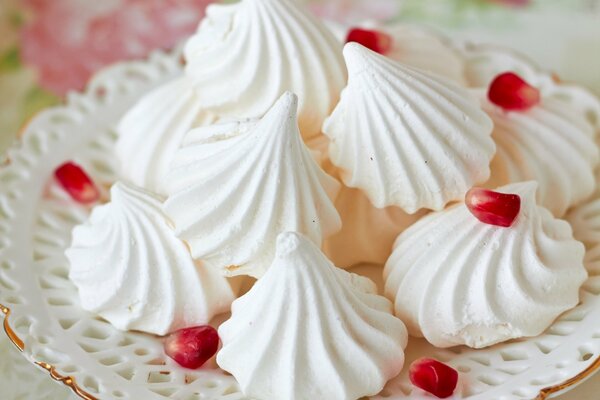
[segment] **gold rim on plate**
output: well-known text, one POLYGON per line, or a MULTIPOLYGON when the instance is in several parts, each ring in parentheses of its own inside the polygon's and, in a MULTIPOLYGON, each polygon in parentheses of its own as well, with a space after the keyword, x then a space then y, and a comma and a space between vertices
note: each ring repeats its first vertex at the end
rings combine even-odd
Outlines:
MULTIPOLYGON (((576 385, 592 375, 600 368, 600 356, 593 363, 584 370, 575 376, 561 383, 541 389, 534 400, 546 400, 551 395, 576 385)), ((44 370, 49 373, 50 377, 56 381, 60 382, 71 389, 76 394, 84 400, 98 400, 97 398, 84 390, 78 385, 75 378, 71 376, 64 376, 58 373, 53 365, 43 362, 33 361, 33 363, 44 370)), ((7 307, 0 304, 0 311, 4 316, 3 328, 6 334, 9 339, 21 353, 25 350, 25 346, 24 342, 9 325, 9 318, 11 314, 11 310, 7 307)))
MULTIPOLYGON (((56 371, 55 367, 48 363, 37 361, 33 361, 34 364, 49 373, 50 377, 54 380, 62 383, 73 391, 76 395, 85 400, 98 400, 97 398, 81 388, 77 383, 75 378, 71 376, 63 376, 56 371)), ((0 304, 0 311, 4 316, 3 327, 6 334, 9 339, 21 353, 25 350, 25 346, 24 342, 9 325, 9 318, 11 314, 11 310, 7 307, 0 304)))

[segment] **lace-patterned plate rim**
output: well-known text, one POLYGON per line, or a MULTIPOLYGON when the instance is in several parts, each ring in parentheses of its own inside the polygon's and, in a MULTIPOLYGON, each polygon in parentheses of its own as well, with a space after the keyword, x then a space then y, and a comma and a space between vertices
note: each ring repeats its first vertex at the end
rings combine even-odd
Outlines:
MULTIPOLYGON (((542 388, 535 399, 538 400, 544 400, 554 396, 556 394, 568 390, 586 379, 600 369, 600 356, 586 368, 572 377, 558 384, 542 388)), ((52 379, 62 383, 70 388, 75 394, 84 399, 90 399, 97 400, 98 398, 82 389, 78 384, 75 378, 69 375, 61 375, 55 366, 49 363, 25 356, 35 365, 48 372, 52 379)), ((19 337, 15 330, 11 329, 10 320, 13 318, 28 317, 25 315, 20 315, 14 314, 10 308, 0 305, 0 311, 4 316, 4 329, 6 334, 13 344, 24 354, 26 338, 19 337)), ((25 135, 21 135, 21 140, 25 139, 25 135)), ((10 166, 10 157, 6 164, 10 166)), ((22 133, 28 130, 23 128, 22 133)))
MULTIPOLYGON (((63 384, 72 390, 78 396, 85 400, 98 400, 98 399, 81 388, 74 377, 70 376, 64 376, 58 373, 53 365, 43 362, 33 360, 32 363, 47 372, 52 379, 63 384)), ((4 315, 3 326, 4 331, 8 338, 13 344, 19 352, 23 353, 25 349, 25 345, 24 342, 11 327, 9 322, 9 318, 11 314, 11 310, 0 303, 0 312, 4 315)))

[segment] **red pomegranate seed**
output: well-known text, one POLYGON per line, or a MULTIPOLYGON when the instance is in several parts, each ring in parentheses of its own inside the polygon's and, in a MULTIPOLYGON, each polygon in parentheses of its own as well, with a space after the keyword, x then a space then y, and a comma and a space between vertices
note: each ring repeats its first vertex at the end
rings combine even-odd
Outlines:
POLYGON ((540 102, 540 94, 538 89, 530 85, 520 77, 514 73, 510 72, 506 72, 499 75, 493 80, 489 87, 488 96, 489 100, 494 104, 506 110, 513 111, 525 111, 536 105, 540 102))
POLYGON ((439 398, 445 398, 449 397, 453 394, 457 384, 458 378, 458 372, 449 366, 434 359, 425 358, 414 361, 410 366, 409 371, 410 381, 416 386, 423 390, 428 392, 439 398))
POLYGON ((59 166, 55 171, 55 177, 61 185, 73 199, 81 203, 86 204, 96 202, 100 196, 100 192, 94 183, 83 169, 78 165, 72 162, 67 162, 59 166))
POLYGON ((484 223, 504 227, 510 227, 513 223, 519 213, 521 202, 520 196, 513 194, 507 194, 479 188, 472 188, 466 193, 465 202, 470 212, 479 220, 484 223))
POLYGON ((380 54, 384 55, 391 50, 393 40, 391 36, 385 33, 380 31, 357 28, 352 28, 347 35, 346 43, 351 42, 356 42, 380 54))
POLYGON ((198 327, 186 328, 174 332, 167 337, 164 343, 165 353, 180 365, 186 368, 195 369, 199 368, 217 352, 219 341, 219 337, 217 332, 212 326, 200 326, 198 327))

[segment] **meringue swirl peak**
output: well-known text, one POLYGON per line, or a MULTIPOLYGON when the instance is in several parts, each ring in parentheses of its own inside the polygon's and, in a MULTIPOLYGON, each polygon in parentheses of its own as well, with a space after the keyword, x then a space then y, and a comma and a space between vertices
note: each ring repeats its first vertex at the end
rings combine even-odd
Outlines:
POLYGON ((306 139, 319 134, 323 122, 338 101, 340 92, 345 84, 346 75, 341 52, 342 46, 322 22, 312 15, 296 0, 242 0, 235 4, 209 6, 196 34, 190 38, 185 47, 186 73, 191 79, 202 107, 222 117, 245 118, 261 117, 284 91, 295 92, 299 98, 299 120, 300 130, 306 139))
POLYGON ((95 207, 88 221, 73 230, 71 246, 65 251, 70 264, 70 278, 78 288, 82 306, 86 310, 97 313, 120 330, 136 330, 161 335, 186 327, 207 324, 214 315, 227 311, 235 296, 226 278, 198 262, 194 262, 185 244, 175 237, 162 210, 161 203, 153 194, 125 183, 117 182, 111 187, 111 202, 95 207))
POLYGON ((489 164, 495 152, 495 146, 491 136, 493 124, 471 93, 446 79, 396 62, 355 43, 348 43, 343 50, 350 78, 347 87, 343 90, 340 102, 324 124, 323 131, 331 140, 329 150, 331 160, 340 170, 341 178, 347 186, 363 190, 373 205, 379 208, 396 206, 411 214, 422 208, 440 210, 451 201, 462 199, 469 188, 487 180, 490 173, 489 164))
POLYGON ((364 290, 362 280, 368 280, 335 267, 311 240, 296 232, 285 232, 277 237, 277 249, 273 264, 249 292, 235 301, 232 306, 232 317, 218 328, 223 347, 217 355, 217 364, 234 376, 247 396, 260 400, 277 399, 302 400, 324 399, 337 400, 352 400, 379 393, 387 381, 399 373, 404 363, 404 349, 407 343, 407 333, 404 324, 391 313, 391 303, 384 297, 364 290))
POLYGON ((319 247, 323 239, 338 231, 342 225, 333 203, 341 185, 321 169, 302 140, 297 124, 297 96, 286 91, 260 121, 247 125, 229 125, 231 132, 225 135, 228 128, 218 125, 196 129, 188 134, 197 137, 197 141, 184 139, 186 143, 176 155, 169 174, 168 197, 164 207, 175 227, 176 234, 189 244, 193 256, 231 276, 244 274, 260 277, 272 262, 276 238, 279 233, 292 230, 305 234, 319 247), (235 126, 246 128, 235 130, 235 126))
POLYGON ((429 214, 400 234, 384 270, 386 294, 395 301, 395 312, 406 324, 411 335, 424 338, 437 347, 448 347, 459 345, 481 348, 514 338, 538 336, 563 312, 574 307, 579 302, 579 289, 587 277, 583 261, 585 252, 583 244, 574 239, 570 225, 565 221, 554 218, 547 209, 536 204, 537 182, 523 182, 505 186, 495 191, 519 195, 521 199, 521 209, 513 225, 508 228, 483 223, 470 213, 465 204, 459 204, 442 211, 429 214))

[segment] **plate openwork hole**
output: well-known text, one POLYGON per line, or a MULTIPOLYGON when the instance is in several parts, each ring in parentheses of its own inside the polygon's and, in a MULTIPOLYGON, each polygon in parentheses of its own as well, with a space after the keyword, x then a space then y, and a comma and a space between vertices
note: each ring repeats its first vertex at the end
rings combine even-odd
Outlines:
POLYGON ((139 348, 135 350, 134 353, 139 356, 145 356, 149 354, 148 350, 143 348, 139 348))
POLYGON ((94 377, 90 376, 86 376, 83 382, 83 386, 89 391, 93 393, 98 393, 99 391, 99 386, 98 382, 94 377))
POLYGON ((63 372, 64 372, 67 374, 73 374, 79 372, 80 372, 80 368, 78 366, 74 365, 68 365, 62 368, 63 372))
POLYGON ((483 355, 479 356, 472 356, 471 355, 470 360, 482 365, 487 366, 489 367, 491 363, 489 358, 483 355))
POLYGON ((13 328, 17 333, 21 335, 25 335, 29 332, 32 322, 33 322, 31 318, 27 316, 23 316, 18 318, 17 318, 15 322, 14 323, 13 328))
POLYGON ((99 362, 103 365, 108 366, 112 366, 123 363, 126 360, 122 357, 117 355, 113 355, 113 356, 106 357, 99 360, 99 362))
POLYGON ((540 352, 544 354, 548 354, 554 350, 558 345, 559 344, 547 342, 535 342, 536 347, 538 348, 540 352))
POLYGON ((570 322, 579 322, 583 320, 587 315, 589 311, 590 310, 584 309, 574 309, 564 315, 560 318, 561 321, 570 322))
POLYGON ((65 297, 51 297, 47 299, 48 304, 54 306, 69 306, 73 305, 73 301, 69 298, 65 297))
POLYGON ((151 388, 149 389, 155 393, 168 398, 169 397, 171 397, 177 390, 174 388, 151 388))
POLYGON ((22 297, 14 295, 10 295, 6 297, 5 301, 6 305, 12 306, 13 305, 17 305, 24 304, 24 300, 22 297))
POLYGON ((500 352, 500 355, 504 361, 517 361, 528 360, 529 358, 527 352, 519 349, 507 349, 500 352))
POLYGON ((162 383, 171 382, 172 376, 171 378, 171 373, 168 371, 153 371, 148 374, 147 382, 150 383, 162 383))
MULTIPOLYGON (((226 387, 222 393, 222 395, 230 395, 240 393, 240 391, 237 385, 231 385, 227 387, 226 387)), ((410 392, 409 393, 410 395, 410 392)))
POLYGON ((120 370, 116 371, 116 373, 125 379, 129 381, 131 381, 133 378, 135 374, 135 372, 133 368, 131 367, 127 367, 120 370))
POLYGON ((58 321, 61 327, 65 330, 69 330, 78 320, 79 319, 59 319, 59 321, 58 321))
POLYGON ((8 261, 2 260, 4 261, 0 261, 0 270, 6 271, 10 271, 14 269, 14 264, 8 261))
POLYGON ((82 332, 82 336, 93 339, 104 340, 108 339, 111 335, 111 332, 107 329, 100 329, 99 327, 95 326, 91 326, 87 328, 82 332))
POLYGON ((585 346, 583 346, 578 349, 580 355, 579 356, 579 361, 587 361, 591 359, 594 355, 594 352, 589 348, 585 346))
POLYGON ((499 376, 483 375, 477 377, 477 380, 487 385, 492 386, 496 386, 500 385, 504 383, 505 379, 499 376))
POLYGON ((78 342, 79 346, 87 353, 92 354, 101 351, 96 345, 94 345, 86 343, 78 342))
POLYGON ((124 393, 118 390, 116 390, 112 392, 112 396, 115 398, 123 398, 125 397, 124 393))

